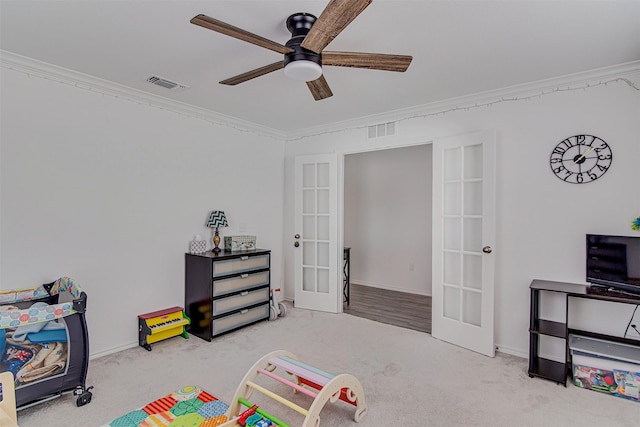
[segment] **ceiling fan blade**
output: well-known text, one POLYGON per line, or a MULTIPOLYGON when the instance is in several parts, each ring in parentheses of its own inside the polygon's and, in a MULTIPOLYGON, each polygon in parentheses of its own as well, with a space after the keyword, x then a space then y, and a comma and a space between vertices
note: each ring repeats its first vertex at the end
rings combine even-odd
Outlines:
POLYGON ((199 14, 190 20, 191 23, 243 41, 283 54, 294 52, 293 50, 281 44, 272 41, 244 30, 202 14, 199 14))
POLYGON ((305 48, 314 52, 319 53, 343 30, 373 1, 371 0, 331 0, 312 27, 301 44, 301 47, 305 48))
POLYGON ((412 60, 412 56, 403 55, 349 52, 330 52, 326 51, 322 53, 322 66, 336 66, 362 68, 400 72, 406 71, 412 60))
POLYGON ((327 83, 325 78, 321 75, 318 79, 311 81, 307 81, 306 83, 312 94, 315 100, 317 101, 333 96, 333 94, 327 83))
POLYGON ((219 82, 220 84, 231 85, 236 85, 272 72, 284 68, 284 61, 280 61, 275 63, 258 68, 253 70, 230 78, 219 82))

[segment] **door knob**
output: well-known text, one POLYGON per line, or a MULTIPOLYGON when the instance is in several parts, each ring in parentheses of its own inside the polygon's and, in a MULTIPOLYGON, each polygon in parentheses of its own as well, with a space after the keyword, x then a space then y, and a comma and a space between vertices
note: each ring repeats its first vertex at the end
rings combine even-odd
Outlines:
POLYGON ((490 246, 486 246, 482 248, 482 252, 487 253, 485 254, 490 254, 492 252, 492 248, 490 246))
POLYGON ((296 239, 300 239, 300 235, 299 234, 295 234, 294 238, 296 239))

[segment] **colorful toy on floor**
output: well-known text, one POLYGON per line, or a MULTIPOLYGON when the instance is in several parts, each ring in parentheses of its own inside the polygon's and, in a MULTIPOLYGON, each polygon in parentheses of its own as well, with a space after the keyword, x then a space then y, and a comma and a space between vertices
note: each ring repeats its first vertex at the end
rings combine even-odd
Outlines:
POLYGON ((341 400, 355 407, 354 420, 359 423, 367 412, 363 388, 360 383, 354 376, 347 374, 334 375, 299 360, 290 352, 279 350, 266 355, 256 362, 248 371, 237 388, 231 406, 198 387, 188 386, 115 419, 102 427, 148 427, 155 426, 224 427, 292 427, 288 423, 276 417, 248 400, 255 391, 301 414, 305 417, 301 427, 318 427, 320 423, 319 414, 327 402, 334 403, 341 400), (254 381, 260 375, 270 378, 262 383, 275 381, 311 398, 310 406, 306 409, 254 381))
POLYGON ((138 316, 139 328, 139 345, 149 351, 153 350, 150 344, 179 335, 188 340, 188 334, 185 327, 190 324, 190 319, 186 316, 182 307, 173 307, 166 309, 144 314, 138 316))
MULTIPOLYGON (((354 419, 357 423, 363 418, 368 409, 365 402, 364 391, 359 381, 353 376, 349 374, 334 375, 299 360, 291 353, 281 350, 267 354, 252 366, 238 386, 228 412, 230 421, 220 427, 231 427, 239 425, 240 404, 251 408, 253 404, 249 400, 254 390, 301 414, 305 417, 302 427, 317 427, 320 423, 319 415, 325 404, 329 401, 334 402, 341 400, 356 407, 354 419), (261 374, 275 381, 288 386, 295 392, 300 392, 312 398, 310 406, 306 409, 266 388, 253 381, 261 374), (285 375, 277 375, 276 370, 281 373, 285 375)), ((261 415, 278 427, 289 427, 288 424, 272 416, 259 407, 255 413, 261 415)))
POLYGON ((271 321, 275 320, 279 317, 286 317, 286 307, 283 303, 279 302, 279 298, 277 296, 277 292, 280 292, 280 288, 270 290, 270 295, 271 299, 270 306, 271 310, 270 311, 270 315, 269 320, 271 321))
POLYGON ((254 405, 240 414, 237 420, 240 425, 245 426, 247 422, 248 418, 255 414, 258 407, 257 405, 254 405))

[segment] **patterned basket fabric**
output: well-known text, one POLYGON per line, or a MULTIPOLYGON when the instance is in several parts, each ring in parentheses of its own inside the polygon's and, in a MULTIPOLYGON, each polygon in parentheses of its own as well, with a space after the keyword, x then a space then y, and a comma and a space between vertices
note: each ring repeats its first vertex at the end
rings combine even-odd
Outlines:
POLYGON ((101 427, 133 427, 186 426, 213 427, 219 426, 227 421, 226 412, 230 406, 197 386, 187 386, 152 402, 139 409, 126 413, 101 427))
POLYGON ((194 240, 190 242, 190 253, 197 254, 206 252, 206 241, 204 240, 194 240))

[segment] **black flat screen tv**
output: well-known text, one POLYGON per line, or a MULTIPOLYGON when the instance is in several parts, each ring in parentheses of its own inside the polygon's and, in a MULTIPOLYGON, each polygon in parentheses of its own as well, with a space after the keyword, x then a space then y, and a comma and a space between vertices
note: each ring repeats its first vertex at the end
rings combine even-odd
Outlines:
POLYGON ((594 285, 629 293, 640 294, 640 236, 618 236, 586 234, 586 281, 594 285))

